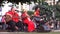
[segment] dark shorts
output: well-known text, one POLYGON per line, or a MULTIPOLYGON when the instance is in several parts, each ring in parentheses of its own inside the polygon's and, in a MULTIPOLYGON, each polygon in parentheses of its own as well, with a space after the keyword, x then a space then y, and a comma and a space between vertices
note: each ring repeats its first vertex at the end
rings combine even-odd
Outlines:
POLYGON ((15 22, 11 20, 12 21, 10 21, 7 23, 9 26, 11 30, 16 30, 15 27, 16 26, 20 29, 18 30, 23 30, 23 26, 24 28, 23 23, 24 22, 20 21, 16 23, 15 22))
POLYGON ((8 26, 8 30, 9 29, 13 31, 17 30, 15 29, 16 23, 15 22, 11 20, 12 21, 7 22, 8 26))
POLYGON ((20 22, 16 23, 16 26, 21 27, 23 27, 23 22, 22 21, 18 21, 20 22))
POLYGON ((17 25, 15 25, 16 23, 15 22, 11 20, 12 21, 7 22, 8 25, 12 27, 15 26, 17 25))

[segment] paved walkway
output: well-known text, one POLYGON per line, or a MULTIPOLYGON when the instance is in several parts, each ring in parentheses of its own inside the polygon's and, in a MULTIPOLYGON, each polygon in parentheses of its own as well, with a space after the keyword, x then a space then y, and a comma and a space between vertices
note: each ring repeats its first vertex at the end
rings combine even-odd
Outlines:
POLYGON ((60 30, 52 30, 52 32, 60 32, 60 30))
POLYGON ((52 30, 52 32, 43 33, 35 32, 5 32, 7 31, 3 32, 1 30, 0 34, 53 34, 54 33, 55 34, 59 33, 60 34, 60 30, 52 30), (57 33, 55 33, 55 32, 56 32, 57 33))

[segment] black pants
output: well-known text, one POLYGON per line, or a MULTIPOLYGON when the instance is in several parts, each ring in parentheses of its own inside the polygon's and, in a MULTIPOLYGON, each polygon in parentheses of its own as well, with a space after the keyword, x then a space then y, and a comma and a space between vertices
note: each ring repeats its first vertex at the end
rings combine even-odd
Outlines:
POLYGON ((7 22, 8 26, 8 29, 12 30, 10 31, 15 31, 16 29, 15 30, 16 23, 14 21, 10 20, 11 21, 7 22))
POLYGON ((20 22, 16 23, 16 25, 19 29, 19 31, 23 31, 24 29, 23 22, 22 21, 18 21, 20 22))
POLYGON ((24 22, 20 21, 16 23, 15 22, 11 20, 12 21, 7 22, 7 24, 8 24, 10 29, 13 31, 17 30, 15 28, 15 26, 17 26, 19 31, 25 30, 24 29, 23 23, 24 22))

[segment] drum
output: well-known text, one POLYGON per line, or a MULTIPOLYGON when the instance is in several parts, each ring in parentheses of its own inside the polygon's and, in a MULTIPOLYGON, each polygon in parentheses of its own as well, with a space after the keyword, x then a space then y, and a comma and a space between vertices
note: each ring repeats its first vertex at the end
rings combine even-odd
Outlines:
POLYGON ((8 15, 6 15, 5 18, 6 22, 10 21, 11 19, 12 21, 12 17, 8 15))

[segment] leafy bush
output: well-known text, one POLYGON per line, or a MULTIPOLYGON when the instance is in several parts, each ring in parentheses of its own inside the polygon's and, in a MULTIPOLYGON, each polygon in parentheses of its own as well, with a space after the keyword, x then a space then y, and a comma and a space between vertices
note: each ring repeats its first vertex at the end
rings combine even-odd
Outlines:
POLYGON ((35 13, 32 11, 28 11, 28 13, 30 16, 35 13))
MULTIPOLYGON (((31 16, 31 15, 35 13, 32 11, 28 11, 27 13, 31 16)), ((23 12, 22 10, 21 13, 23 12)))

